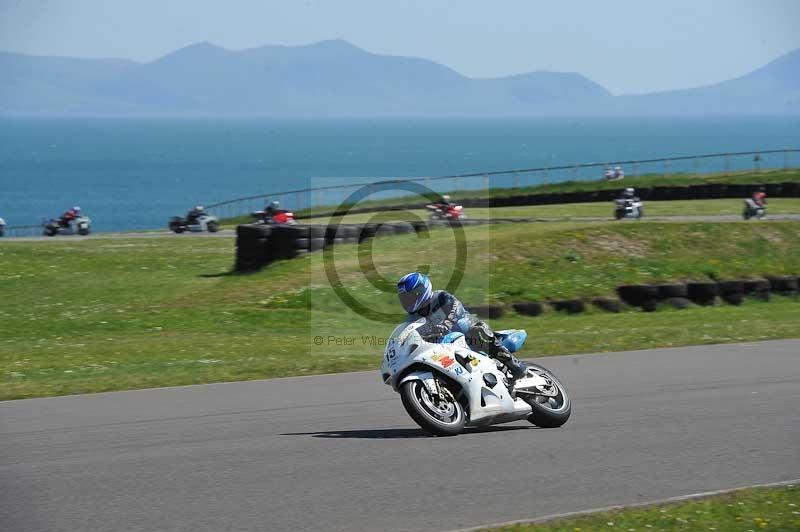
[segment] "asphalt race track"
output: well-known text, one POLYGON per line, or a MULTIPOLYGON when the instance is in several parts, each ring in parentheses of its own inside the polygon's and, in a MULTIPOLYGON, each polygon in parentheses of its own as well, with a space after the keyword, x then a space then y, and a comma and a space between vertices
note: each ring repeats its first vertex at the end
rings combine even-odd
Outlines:
POLYGON ((542 363, 556 372, 574 396, 573 418, 561 429, 538 429, 524 422, 447 438, 425 437, 403 410, 398 396, 380 382, 378 371, 370 372, 6 402, 0 404, 0 528, 5 531, 87 531, 402 530, 445 530, 735 487, 800 478, 800 339, 754 343, 545 358, 542 363))

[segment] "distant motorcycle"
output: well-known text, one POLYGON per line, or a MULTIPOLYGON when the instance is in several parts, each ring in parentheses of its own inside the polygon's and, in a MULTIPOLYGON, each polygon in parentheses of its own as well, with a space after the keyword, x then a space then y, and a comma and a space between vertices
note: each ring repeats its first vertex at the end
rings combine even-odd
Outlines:
POLYGON ((753 199, 749 198, 744 200, 744 205, 743 216, 744 220, 748 220, 751 218, 764 219, 766 212, 766 205, 760 205, 756 203, 753 199))
POLYGON ((4 219, 2 218, 0 218, 0 237, 3 237, 5 234, 6 223, 4 219))
POLYGON ((624 172, 621 167, 618 166, 614 168, 607 168, 604 173, 604 178, 608 181, 618 181, 624 179, 624 172))
POLYGON ((64 235, 74 235, 76 234, 84 236, 89 235, 91 231, 91 220, 86 216, 81 215, 68 222, 64 223, 60 219, 52 218, 43 222, 43 235, 47 236, 64 235))
POLYGON ((615 200, 615 206, 614 215, 617 220, 626 219, 639 219, 643 217, 643 206, 642 201, 637 198, 619 198, 615 200))
POLYGON ((439 204, 430 204, 425 207, 430 210, 430 220, 451 221, 455 221, 467 218, 463 210, 463 206, 452 204, 447 205, 439 204))
POLYGON ((294 217, 294 212, 287 210, 277 210, 269 214, 264 210, 260 210, 252 213, 251 215, 254 219, 254 223, 260 224, 277 225, 294 225, 297 223, 294 217))
POLYGON ((219 222, 217 217, 207 213, 202 213, 193 220, 179 216, 171 217, 169 224, 169 229, 175 233, 179 234, 187 231, 192 232, 205 232, 214 233, 219 230, 219 222))

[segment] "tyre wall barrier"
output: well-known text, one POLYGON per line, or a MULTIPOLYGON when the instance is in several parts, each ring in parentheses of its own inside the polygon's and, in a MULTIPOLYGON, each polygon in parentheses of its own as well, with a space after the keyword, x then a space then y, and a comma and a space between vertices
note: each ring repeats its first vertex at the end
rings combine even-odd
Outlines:
POLYGON ((621 311, 623 306, 621 301, 617 299, 611 298, 595 298, 592 300, 592 304, 601 309, 607 312, 618 313, 621 311))
MULTIPOLYGON (((590 304, 605 312, 618 313, 627 308, 638 308, 644 312, 653 312, 663 308, 686 309, 696 305, 705 306, 717 304, 720 300, 731 305, 739 305, 747 298, 769 301, 771 291, 786 296, 797 296, 800 291, 798 276, 789 276, 771 276, 767 279, 755 279, 656 284, 652 285, 624 285, 617 288, 619 299, 609 297, 579 298, 560 300, 549 300, 546 304, 536 301, 517 301, 510 304, 511 308, 519 315, 530 316, 539 316, 549 308, 553 311, 569 314, 579 314, 585 312, 590 304)), ((490 305, 468 305, 466 309, 477 314, 482 318, 495 319, 503 315, 504 306, 500 303, 490 305)))
POLYGON ((551 301, 550 304, 554 310, 566 312, 568 314, 576 314, 584 312, 586 308, 584 301, 580 299, 570 299, 564 300, 551 301))
POLYGON ((709 306, 714 304, 716 298, 720 293, 719 285, 714 282, 692 282, 687 284, 687 297, 694 303, 704 306, 709 306))
MULTIPOLYGON (((699 281, 683 283, 667 283, 648 285, 622 285, 616 289, 619 299, 604 297, 584 299, 552 300, 547 303, 555 311, 561 311, 571 314, 577 314, 585 311, 587 302, 604 311, 615 313, 621 312, 626 306, 640 309, 645 312, 652 312, 662 308, 670 307, 678 309, 685 309, 694 305, 707 306, 716 304, 719 300, 732 305, 740 305, 747 298, 769 301, 771 292, 788 297, 800 295, 800 277, 792 275, 769 276, 765 279, 755 279, 712 281, 699 281)), ((519 315, 538 316, 544 312, 546 306, 534 301, 518 301, 510 304, 514 311, 519 315)))
MULTIPOLYGON (((445 228, 451 226, 449 221, 416 222, 403 222, 327 225, 278 225, 244 224, 237 226, 236 255, 235 272, 254 272, 276 260, 286 260, 302 256, 309 252, 319 251, 326 247, 338 244, 347 244, 360 243, 369 238, 418 233, 426 233, 433 228, 445 228)), ((462 220, 461 226, 501 223, 524 223, 530 220, 522 218, 512 219, 483 219, 462 220)))
POLYGON ((505 310, 503 306, 498 304, 484 304, 482 305, 465 305, 466 310, 472 314, 474 314, 483 319, 497 319, 503 316, 505 310))
POLYGON ((539 302, 533 301, 522 301, 518 302, 513 302, 512 307, 518 314, 530 316, 537 316, 543 313, 544 309, 543 305, 539 302))
POLYGON ((798 292, 798 276, 771 276, 767 278, 770 284, 771 291, 778 294, 786 296, 796 295, 798 292))

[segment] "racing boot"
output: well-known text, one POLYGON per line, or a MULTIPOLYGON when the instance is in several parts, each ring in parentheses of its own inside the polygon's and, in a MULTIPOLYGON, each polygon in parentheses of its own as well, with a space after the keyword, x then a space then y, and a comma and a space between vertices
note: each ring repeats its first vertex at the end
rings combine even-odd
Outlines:
POLYGON ((489 327, 485 322, 477 321, 470 329, 467 335, 467 342, 470 347, 479 351, 484 351, 491 357, 502 362, 512 375, 512 381, 508 384, 513 387, 513 382, 525 376, 527 367, 509 351, 502 344, 500 340, 489 327))
POLYGON ((495 358, 504 364, 504 365, 512 375, 512 379, 509 385, 513 387, 514 382, 526 376, 527 367, 525 363, 521 361, 505 348, 504 346, 500 345, 498 351, 492 356, 495 358))

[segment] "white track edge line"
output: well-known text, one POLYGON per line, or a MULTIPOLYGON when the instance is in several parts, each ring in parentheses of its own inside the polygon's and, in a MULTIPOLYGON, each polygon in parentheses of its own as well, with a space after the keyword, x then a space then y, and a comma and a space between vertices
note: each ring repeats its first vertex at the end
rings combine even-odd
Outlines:
POLYGON ((543 516, 535 518, 516 520, 482 525, 466 528, 452 529, 446 532, 475 532, 490 529, 529 524, 542 524, 549 521, 586 516, 591 514, 647 507, 705 498, 719 495, 723 495, 746 489, 775 487, 795 485, 800 485, 800 479, 793 479, 784 481, 769 483, 749 485, 726 489, 681 495, 668 498, 636 503, 610 506, 543 516))

